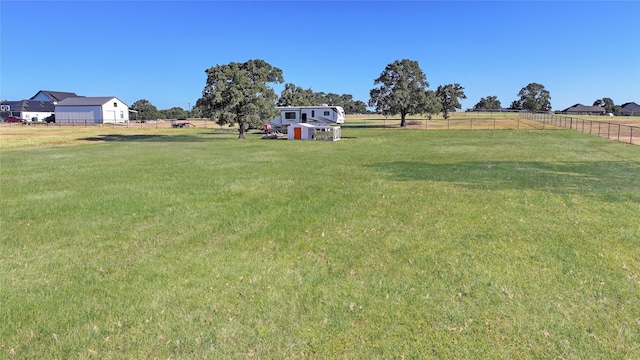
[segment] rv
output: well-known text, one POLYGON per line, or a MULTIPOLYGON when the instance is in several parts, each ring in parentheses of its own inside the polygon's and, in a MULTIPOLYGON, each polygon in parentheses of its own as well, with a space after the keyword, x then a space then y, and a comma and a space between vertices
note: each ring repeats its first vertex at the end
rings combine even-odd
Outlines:
POLYGON ((286 130, 289 125, 301 123, 306 123, 317 126, 327 126, 333 124, 342 124, 345 120, 345 114, 343 108, 339 106, 335 106, 321 105, 322 106, 281 107, 277 107, 277 109, 281 114, 267 123, 270 125, 271 129, 286 132, 286 130))

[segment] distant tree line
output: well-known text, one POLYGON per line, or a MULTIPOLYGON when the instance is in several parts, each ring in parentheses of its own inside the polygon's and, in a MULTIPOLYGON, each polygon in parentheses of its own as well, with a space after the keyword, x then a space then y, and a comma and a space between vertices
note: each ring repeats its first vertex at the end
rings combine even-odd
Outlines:
MULTIPOLYGON (((250 128, 259 127, 277 114, 276 106, 306 106, 326 104, 332 106, 340 106, 348 113, 368 113, 367 105, 377 113, 389 116, 400 114, 402 126, 406 126, 406 116, 411 115, 426 115, 429 120, 432 115, 442 113, 444 118, 449 118, 449 113, 461 108, 460 99, 466 99, 464 88, 458 83, 439 85, 435 91, 428 90, 429 82, 417 61, 405 59, 388 64, 378 78, 374 79, 374 88, 370 90, 370 98, 367 104, 359 100, 354 100, 352 95, 320 92, 315 92, 311 88, 305 89, 292 83, 286 83, 279 97, 269 84, 284 83, 283 71, 261 60, 252 60, 242 63, 233 62, 226 65, 217 65, 205 70, 207 77, 205 86, 193 109, 187 110, 177 107, 165 110, 159 110, 146 99, 137 100, 130 108, 135 111, 139 120, 191 117, 202 117, 214 119, 220 125, 238 125, 240 138, 244 138, 245 131, 250 128)), ((551 95, 542 84, 531 83, 519 90, 518 99, 510 103, 509 110, 551 111, 551 95)), ((496 96, 489 96, 481 99, 472 109, 476 110, 499 110, 503 107, 496 96)), ((609 97, 595 100, 594 106, 602 106, 606 112, 620 112, 621 106, 615 105, 609 97)))
POLYGON ((309 106, 326 104, 330 106, 341 106, 347 114, 362 113, 367 113, 367 106, 363 101, 357 100, 353 101, 353 95, 349 94, 345 94, 339 95, 334 93, 314 92, 311 88, 305 89, 292 83, 286 83, 283 91, 282 91, 278 100, 278 106, 309 106))
POLYGON ((133 118, 139 120, 175 119, 185 118, 190 116, 189 112, 179 107, 174 107, 170 109, 162 110, 158 110, 149 100, 145 99, 140 99, 132 104, 128 109, 135 111, 133 118))
MULTIPOLYGON (((532 83, 523 88, 519 93, 520 99, 513 101, 507 109, 512 110, 543 111, 551 111, 550 97, 549 93, 541 84, 532 83)), ((501 104, 496 96, 489 96, 485 98, 481 98, 479 102, 473 107, 473 110, 502 110, 501 104)), ((622 105, 615 105, 613 99, 605 97, 594 101, 592 106, 600 106, 608 113, 616 114, 622 112, 622 105)))

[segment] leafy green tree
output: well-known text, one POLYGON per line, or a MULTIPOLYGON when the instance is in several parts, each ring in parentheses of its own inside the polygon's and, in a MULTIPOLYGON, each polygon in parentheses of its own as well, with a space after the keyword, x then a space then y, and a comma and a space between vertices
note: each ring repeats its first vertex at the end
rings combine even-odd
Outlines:
POLYGON ((521 89, 518 95, 520 97, 519 102, 522 109, 532 111, 547 111, 551 110, 550 95, 549 91, 545 89, 543 85, 536 83, 530 83, 525 87, 521 89))
POLYGON ((356 100, 348 103, 343 106, 345 113, 349 114, 362 113, 366 113, 368 112, 366 103, 360 100, 356 100))
POLYGON ((449 119, 449 112, 452 111, 454 112, 462 107, 458 99, 466 99, 466 95, 464 93, 464 87, 457 83, 453 84, 439 85, 436 91, 436 95, 441 105, 441 110, 445 119, 449 119))
POLYGON ((339 95, 335 93, 314 92, 310 87, 308 90, 291 83, 286 83, 278 101, 279 106, 311 106, 325 104, 332 106, 341 106, 345 111, 345 113, 363 113, 367 112, 366 104, 361 101, 354 101, 352 94, 345 94, 339 95))
POLYGON ((186 118, 187 116, 187 111, 186 111, 180 107, 172 107, 174 108, 164 110, 160 110, 160 113, 162 113, 166 119, 173 119, 186 118))
POLYGON ((437 96, 435 91, 430 90, 426 90, 425 92, 423 104, 420 112, 426 114, 428 119, 430 120, 433 114, 441 113, 442 109, 442 106, 440 101, 437 96))
POLYGON ((164 119, 165 117, 149 100, 145 99, 140 99, 132 104, 129 109, 137 112, 137 119, 142 120, 149 120, 164 119))
POLYGON ((282 91, 279 99, 278 104, 282 106, 310 106, 314 100, 313 91, 310 89, 304 89, 292 83, 287 83, 282 91))
POLYGON ((239 128, 239 139, 244 139, 246 130, 252 127, 258 127, 263 123, 277 115, 275 104, 278 97, 275 92, 268 84, 284 82, 282 72, 279 68, 271 66, 266 61, 259 60, 250 60, 244 63, 233 62, 226 65, 217 65, 206 70, 207 80, 201 97, 196 104, 203 112, 206 117, 214 118, 219 125, 230 125, 237 124, 239 128))
POLYGON ((617 109, 616 110, 616 106, 611 98, 603 98, 596 100, 593 104, 593 106, 600 106, 604 108, 606 113, 615 113, 617 109))
POLYGON ((406 116, 423 112, 425 100, 425 91, 429 84, 426 79, 426 76, 420 68, 418 62, 406 59, 401 60, 397 60, 390 64, 389 63, 379 77, 374 80, 374 85, 381 85, 378 87, 370 90, 370 95, 369 106, 374 107, 376 111, 385 115, 394 115, 399 113, 401 116, 401 127, 406 126, 406 116))
POLYGON ((481 98, 480 100, 473 108, 477 110, 500 110, 501 108, 501 104, 499 100, 498 100, 496 96, 489 96, 486 98, 481 98))
POLYGON ((343 96, 348 96, 346 95, 342 95, 342 96, 334 93, 328 93, 326 94, 322 93, 318 93, 320 101, 321 99, 321 104, 326 104, 332 106, 339 106, 344 107, 344 105, 343 96))
POLYGON ((522 110, 522 104, 517 100, 513 100, 508 109, 515 110, 522 110))

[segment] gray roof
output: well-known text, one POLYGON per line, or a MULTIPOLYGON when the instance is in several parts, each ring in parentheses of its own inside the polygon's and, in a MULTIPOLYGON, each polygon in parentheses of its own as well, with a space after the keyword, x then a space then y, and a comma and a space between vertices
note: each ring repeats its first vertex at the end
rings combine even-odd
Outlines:
POLYGON ((564 110, 561 111, 564 112, 583 112, 600 113, 604 113, 605 109, 603 107, 597 106, 587 106, 580 104, 576 104, 564 110))
POLYGON ((630 102, 623 104, 621 107, 624 109, 629 109, 635 111, 640 111, 640 105, 634 102, 630 102))
POLYGON ((29 99, 31 100, 33 99, 41 93, 45 95, 54 101, 58 102, 59 101, 63 100, 69 97, 78 97, 78 95, 72 92, 49 91, 47 90, 40 90, 38 93, 31 98, 29 99))
POLYGON ((17 111, 24 112, 22 111, 37 112, 54 112, 54 104, 50 102, 46 101, 28 100, 22 100, 18 101, 6 101, 2 102, 2 105, 10 105, 10 111, 17 111))
POLYGON ((112 101, 118 98, 111 96, 109 97, 70 97, 63 100, 59 102, 56 106, 100 106, 112 101))
POLYGON ((622 114, 625 115, 640 115, 640 105, 634 102, 629 102, 622 105, 622 114))

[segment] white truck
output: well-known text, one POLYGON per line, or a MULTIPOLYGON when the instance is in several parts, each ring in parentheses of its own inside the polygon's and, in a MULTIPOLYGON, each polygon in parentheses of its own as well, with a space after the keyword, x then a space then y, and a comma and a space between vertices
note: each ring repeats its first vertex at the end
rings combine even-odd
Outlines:
POLYGON ((345 122, 345 114, 343 108, 339 106, 331 106, 325 104, 318 106, 305 106, 295 107, 291 106, 281 107, 276 107, 281 114, 265 124, 265 128, 269 128, 272 131, 286 132, 288 126, 293 124, 302 123, 306 123, 317 126, 327 126, 335 124, 341 124, 345 122))

